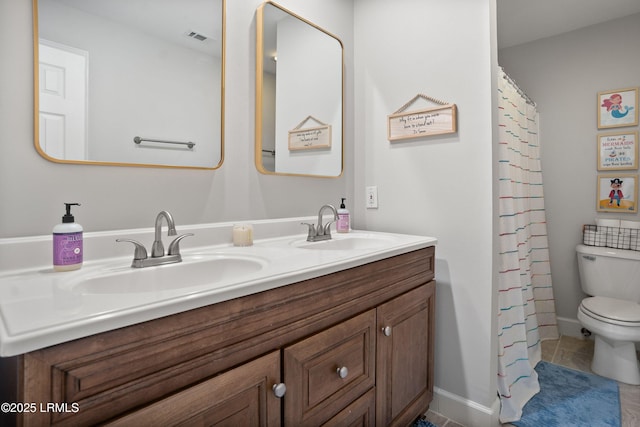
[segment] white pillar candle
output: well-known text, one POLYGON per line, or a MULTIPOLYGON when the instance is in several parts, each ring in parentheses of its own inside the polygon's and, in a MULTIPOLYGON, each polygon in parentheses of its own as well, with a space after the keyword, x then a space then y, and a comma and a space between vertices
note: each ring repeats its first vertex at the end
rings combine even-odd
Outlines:
POLYGON ((252 225, 248 224, 238 224, 233 226, 233 242, 234 246, 251 246, 253 243, 253 230, 252 225))

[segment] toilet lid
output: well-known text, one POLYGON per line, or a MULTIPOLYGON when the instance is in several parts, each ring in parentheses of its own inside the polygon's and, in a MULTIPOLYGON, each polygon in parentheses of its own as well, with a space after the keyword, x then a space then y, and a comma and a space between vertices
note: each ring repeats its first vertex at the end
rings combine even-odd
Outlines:
POLYGON ((581 305, 585 310, 601 318, 610 320, 613 323, 630 326, 640 326, 640 304, 635 302, 605 297, 590 297, 583 300, 581 305))

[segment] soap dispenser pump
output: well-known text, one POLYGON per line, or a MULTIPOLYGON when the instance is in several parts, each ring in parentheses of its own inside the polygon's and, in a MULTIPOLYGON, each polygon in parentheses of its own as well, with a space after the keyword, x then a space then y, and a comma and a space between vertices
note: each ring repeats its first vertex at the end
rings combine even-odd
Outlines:
POLYGON ((62 223, 56 225, 53 229, 53 267, 55 271, 70 271, 79 269, 82 265, 83 259, 83 229, 81 225, 76 223, 74 217, 71 213, 71 206, 80 206, 80 203, 65 203, 66 207, 66 213, 62 218, 62 223))
POLYGON ((339 209, 337 210, 338 216, 338 220, 336 226, 336 231, 339 233, 348 233, 350 230, 350 214, 345 205, 344 202, 347 198, 341 198, 341 203, 339 209))

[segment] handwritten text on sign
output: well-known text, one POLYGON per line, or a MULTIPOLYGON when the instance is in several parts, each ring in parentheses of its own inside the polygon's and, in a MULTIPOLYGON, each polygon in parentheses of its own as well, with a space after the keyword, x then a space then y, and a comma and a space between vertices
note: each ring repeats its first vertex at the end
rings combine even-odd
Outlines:
POLYGON ((320 148, 327 148, 331 147, 331 126, 329 125, 323 126, 289 131, 289 139, 288 144, 289 150, 300 150, 320 148))
POLYGON ((456 106, 452 104, 446 106, 395 114, 388 116, 388 139, 391 141, 442 134, 452 133, 456 133, 456 106))

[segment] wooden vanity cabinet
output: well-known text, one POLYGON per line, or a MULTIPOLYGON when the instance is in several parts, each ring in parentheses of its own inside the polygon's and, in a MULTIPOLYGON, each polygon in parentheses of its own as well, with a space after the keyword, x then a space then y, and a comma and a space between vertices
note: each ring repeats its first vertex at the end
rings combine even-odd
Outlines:
POLYGON ((434 247, 429 247, 290 285, 76 340, 0 361, 5 383, 2 395, 10 401, 66 404, 69 409, 16 414, 15 423, 24 426, 67 425, 146 425, 357 426, 407 425, 427 410, 433 394, 433 344, 435 293, 434 270, 434 247), (284 383, 287 393, 281 398, 275 397, 273 386, 284 383))

